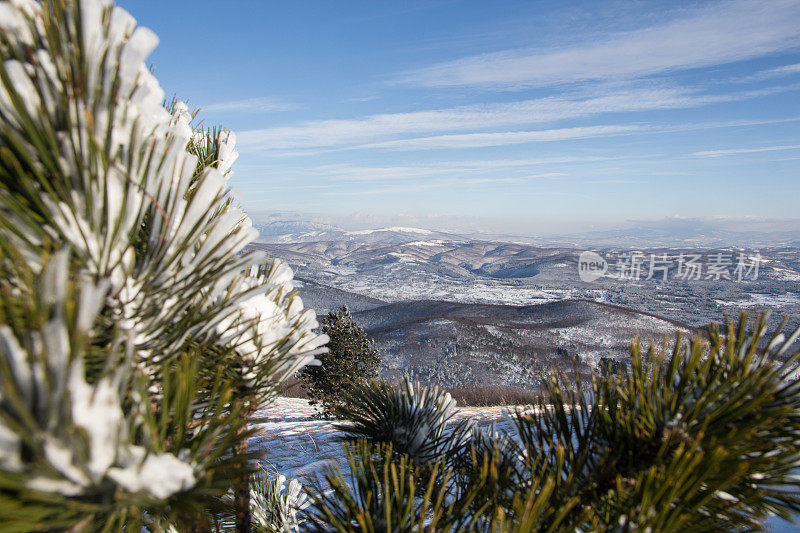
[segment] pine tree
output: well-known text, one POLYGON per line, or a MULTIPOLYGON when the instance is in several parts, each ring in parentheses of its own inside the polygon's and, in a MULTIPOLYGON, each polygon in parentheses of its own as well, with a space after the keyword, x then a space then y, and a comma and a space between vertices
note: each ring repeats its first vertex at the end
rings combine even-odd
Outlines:
POLYGON ((343 306, 339 309, 331 312, 321 320, 322 331, 328 338, 328 352, 319 356, 320 365, 304 367, 299 376, 311 400, 310 404, 320 406, 322 416, 328 418, 336 416, 336 409, 344 405, 347 391, 358 389, 360 385, 377 378, 380 359, 374 342, 354 320, 347 306, 343 306))
POLYGON ((179 101, 164 108, 164 92, 143 62, 158 40, 123 10, 101 0, 0 1, 0 528, 17 531, 62 530, 212 530, 236 514, 239 531, 251 529, 249 480, 255 466, 247 449, 248 415, 271 399, 280 383, 324 351, 325 336, 315 333, 316 316, 295 297, 288 266, 244 249, 257 236, 248 217, 229 197, 227 183, 236 154, 234 133, 195 128, 187 106, 179 101))

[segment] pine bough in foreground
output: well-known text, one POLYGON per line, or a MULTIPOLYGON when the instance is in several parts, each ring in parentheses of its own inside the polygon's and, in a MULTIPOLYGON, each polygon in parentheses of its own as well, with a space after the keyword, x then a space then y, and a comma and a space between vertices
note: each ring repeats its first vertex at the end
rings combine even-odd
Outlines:
POLYGON ((618 376, 595 380, 589 389, 553 377, 538 405, 516 412, 513 438, 475 429, 466 447, 463 432, 439 427, 428 433, 437 439, 410 439, 413 443, 436 442, 436 456, 417 453, 425 447, 409 446, 408 435, 419 435, 418 428, 431 428, 430 421, 446 421, 450 404, 442 393, 427 391, 427 400, 422 403, 417 386, 398 391, 376 385, 365 393, 365 407, 351 410, 345 432, 361 440, 349 449, 352 478, 349 482, 335 469, 326 477, 334 492, 316 491, 310 520, 316 530, 327 531, 381 531, 384 524, 435 524, 438 531, 473 528, 497 531, 724 531, 759 530, 765 517, 775 515, 788 519, 800 512, 800 389, 797 350, 792 347, 800 334, 800 328, 786 337, 780 331, 768 336, 765 315, 753 321, 743 315, 738 325, 727 321, 725 331, 710 326, 707 335, 688 342, 678 338, 672 350, 652 348, 645 352, 637 342, 631 348, 631 367, 618 376), (423 403, 439 413, 432 415, 423 403))
MULTIPOLYGON (((255 237, 249 220, 227 195, 227 178, 236 155, 232 133, 193 129, 187 107, 178 101, 165 110, 162 90, 143 62, 157 40, 122 10, 99 0, 0 1, 0 434, 0 530, 194 531, 298 527, 299 487, 259 478, 249 491, 252 454, 247 452, 247 414, 270 399, 283 378, 314 360, 327 339, 313 332, 317 319, 292 292, 290 269, 242 250, 255 237)), ((453 405, 448 396, 409 384, 399 393, 379 388, 364 393, 363 411, 351 413, 351 435, 367 439, 351 446, 352 485, 335 472, 328 477, 332 492, 314 494, 305 526, 323 530, 596 530, 711 531, 755 528, 766 515, 788 516, 800 510, 798 467, 800 456, 800 383, 796 382, 798 353, 789 353, 798 335, 767 337, 764 318, 687 342, 678 341, 672 351, 633 347, 631 368, 617 378, 597 379, 588 390, 554 378, 539 406, 515 414, 518 438, 512 439, 449 423, 453 405)))
POLYGON ((123 10, 101 0, 0 1, 0 7, 0 371, 0 529, 27 531, 46 529, 104 530, 135 529, 138 523, 154 531, 168 528, 206 530, 217 527, 219 519, 234 512, 241 528, 250 518, 246 497, 231 508, 229 497, 249 475, 246 415, 271 398, 282 379, 312 361, 327 339, 313 332, 315 317, 292 292, 291 271, 282 264, 242 250, 256 236, 249 220, 227 195, 227 179, 236 154, 233 133, 193 129, 187 107, 178 101, 165 110, 163 92, 143 62, 158 40, 123 10))

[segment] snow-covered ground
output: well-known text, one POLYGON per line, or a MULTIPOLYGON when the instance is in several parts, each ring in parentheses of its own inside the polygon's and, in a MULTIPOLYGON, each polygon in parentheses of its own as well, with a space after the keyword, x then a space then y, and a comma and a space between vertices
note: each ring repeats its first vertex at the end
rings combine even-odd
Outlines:
MULTIPOLYGON (((309 405, 307 400, 303 399, 279 397, 267 408, 258 412, 256 416, 268 420, 257 425, 260 433, 249 441, 251 449, 264 451, 262 463, 267 471, 280 473, 289 479, 296 478, 304 485, 322 482, 331 462, 336 463, 345 475, 350 474, 341 440, 341 432, 335 428, 334 422, 314 418, 315 408, 309 405)), ((512 422, 505 412, 513 407, 492 407, 476 408, 469 407, 458 409, 455 419, 471 418, 481 426, 494 423, 498 431, 512 431, 512 422)))

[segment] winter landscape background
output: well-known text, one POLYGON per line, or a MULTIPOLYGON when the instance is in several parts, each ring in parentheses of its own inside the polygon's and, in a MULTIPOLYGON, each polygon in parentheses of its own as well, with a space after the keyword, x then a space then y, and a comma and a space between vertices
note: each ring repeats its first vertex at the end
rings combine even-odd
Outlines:
POLYGON ((371 230, 348 230, 296 216, 277 214, 255 221, 261 237, 253 246, 285 260, 295 269, 298 290, 305 304, 322 314, 347 304, 358 322, 378 341, 384 361, 383 374, 396 380, 409 372, 426 382, 445 386, 498 385, 533 390, 554 369, 570 372, 577 357, 579 373, 586 379, 605 356, 625 360, 632 338, 659 344, 679 332, 691 337, 711 322, 720 322, 726 312, 735 317, 742 311, 770 310, 775 321, 785 317, 795 326, 800 316, 800 232, 735 232, 720 224, 697 221, 595 234, 542 237, 468 234, 464 235, 418 228, 394 227, 371 230), (610 260, 608 275, 586 283, 579 276, 579 255, 585 249, 597 250, 610 260), (697 257, 702 269, 696 279, 679 277, 677 257, 697 257), (612 270, 636 252, 643 258, 638 280, 631 273, 612 270), (738 256, 749 257, 756 253, 760 256, 758 271, 735 273, 738 256), (648 279, 651 255, 659 259, 666 254, 669 264, 648 279), (720 256, 730 262, 716 276, 710 269, 720 256))
MULTIPOLYGON (((687 335, 742 310, 767 309, 796 325, 800 319, 800 221, 797 214, 800 167, 800 5, 796 0, 754 1, 618 2, 429 2, 313 4, 302 9, 268 3, 221 9, 213 2, 200 0, 192 11, 175 2, 151 8, 128 2, 163 39, 153 58, 168 90, 192 96, 205 117, 236 131, 240 157, 230 186, 261 234, 256 247, 288 262, 297 274, 295 285, 305 304, 322 314, 345 303, 380 346, 384 376, 396 379, 407 372, 444 386, 507 385, 532 390, 552 368, 587 376, 607 357, 625 360, 632 337, 660 343, 680 330, 687 335), (761 254, 760 272, 742 279, 678 279, 675 265, 664 279, 579 279, 579 257, 590 249, 616 264, 625 254, 699 256, 705 273, 716 257, 761 254)), ((326 459, 342 460, 330 424, 310 419, 307 406, 282 398, 260 440, 277 470, 303 478, 317 472, 326 459)), ((496 413, 479 411, 476 418, 493 419, 496 413)))
POLYGON ((478 2, 412 2, 399 5, 352 3, 301 10, 270 4, 221 10, 212 2, 199 2, 193 11, 168 1, 157 8, 129 2, 142 21, 162 37, 152 59, 168 91, 190 95, 207 123, 221 123, 236 132, 240 157, 229 184, 261 234, 257 247, 289 262, 301 281, 300 294, 319 313, 347 303, 382 346, 386 372, 396 377, 407 369, 435 383, 473 383, 477 378, 532 387, 546 369, 580 358, 586 373, 605 353, 620 358, 633 335, 660 340, 676 328, 690 333, 739 310, 769 309, 797 324, 799 312, 800 164, 800 4, 795 0, 769 1, 623 2, 507 2, 501 7, 478 2), (760 253, 764 261, 756 278, 678 280, 674 268, 664 280, 578 279, 578 257, 586 249, 616 258, 633 253, 675 256, 701 254, 704 269, 715 256, 760 253))
POLYGON ((791 530, 785 522, 800 514, 800 221, 796 209, 800 170, 800 0, 702 0, 670 3, 617 0, 579 3, 458 0, 391 3, 310 3, 128 2, 131 13, 107 0, 0 0, 0 531, 444 531, 791 530), (293 397, 301 382, 307 398, 293 397))
MULTIPOLYGON (((587 381, 610 357, 623 364, 629 356, 631 340, 638 337, 646 344, 674 340, 676 334, 697 335, 709 322, 720 322, 726 313, 770 311, 775 322, 785 317, 793 327, 800 323, 800 231, 758 223, 747 229, 737 220, 673 220, 631 224, 628 228, 579 234, 532 236, 451 232, 403 226, 346 230, 322 219, 288 213, 272 213, 254 217, 261 237, 251 246, 286 260, 296 272, 295 285, 305 304, 322 314, 347 304, 356 319, 378 343, 383 361, 381 375, 395 381, 410 373, 426 383, 448 388, 498 386, 534 391, 554 369, 587 381), (578 259, 583 250, 596 250, 611 261, 639 251, 645 256, 640 279, 620 278, 615 272, 590 282, 580 280, 578 259), (659 257, 699 256, 704 269, 700 279, 678 279, 677 262, 647 280, 650 254, 659 257), (736 259, 740 255, 759 254, 759 271, 736 279, 736 259), (731 258, 730 279, 705 274, 718 255, 731 258)), ((264 452, 264 465, 307 483, 319 483, 330 460, 349 473, 334 423, 314 418, 314 409, 301 399, 279 398, 267 411, 252 446, 264 452)), ((460 407, 457 419, 470 418, 483 427, 514 434, 507 406, 495 407, 460 407)), ((774 517, 763 524, 768 532, 785 533, 797 530, 795 525, 774 517)))

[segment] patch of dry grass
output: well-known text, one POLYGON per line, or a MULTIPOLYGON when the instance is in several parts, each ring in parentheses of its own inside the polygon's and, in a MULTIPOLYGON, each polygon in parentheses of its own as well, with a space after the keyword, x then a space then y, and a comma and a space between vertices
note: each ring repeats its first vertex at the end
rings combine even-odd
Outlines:
POLYGON ((296 398, 309 399, 308 395, 305 389, 302 388, 302 382, 294 376, 291 376, 280 386, 279 396, 290 398, 296 398))

